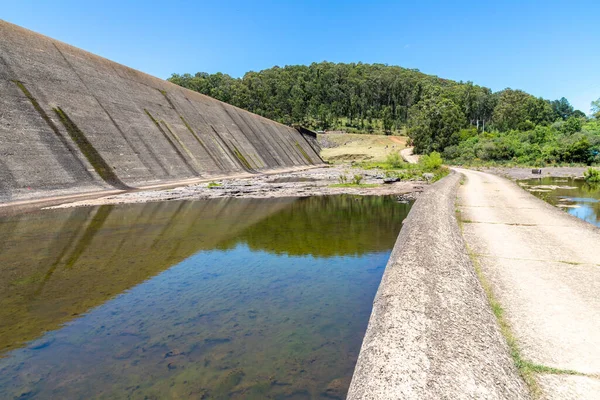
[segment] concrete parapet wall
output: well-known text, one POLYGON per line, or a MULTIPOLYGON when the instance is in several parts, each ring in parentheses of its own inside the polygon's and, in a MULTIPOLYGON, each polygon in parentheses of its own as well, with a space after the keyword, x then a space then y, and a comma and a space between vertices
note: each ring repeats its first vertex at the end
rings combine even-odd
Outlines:
POLYGON ((298 130, 272 121, 41 35, 0 20, 0 202, 111 188, 127 188, 200 177, 315 165, 323 163, 318 154, 298 130))
POLYGON ((414 204, 399 236, 387 266, 375 299, 372 313, 349 391, 348 399, 516 399, 528 398, 528 392, 514 365, 508 349, 470 259, 455 216, 455 200, 460 174, 452 174, 433 185, 414 204))

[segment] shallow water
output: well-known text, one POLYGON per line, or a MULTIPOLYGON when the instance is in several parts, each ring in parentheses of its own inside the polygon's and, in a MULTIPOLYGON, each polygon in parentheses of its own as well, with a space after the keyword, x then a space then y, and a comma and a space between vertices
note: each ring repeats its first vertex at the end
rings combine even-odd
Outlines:
POLYGON ((550 203, 583 220, 600 227, 600 184, 593 185, 587 184, 584 180, 569 178, 559 178, 546 177, 518 181, 519 183, 536 196, 550 203))
POLYGON ((191 202, 170 202, 51 211, 0 219, 0 344, 4 358, 0 359, 0 398, 172 398, 295 399, 344 398, 347 390, 371 310, 371 305, 394 242, 411 205, 399 204, 389 197, 334 196, 297 199, 225 199, 191 202))

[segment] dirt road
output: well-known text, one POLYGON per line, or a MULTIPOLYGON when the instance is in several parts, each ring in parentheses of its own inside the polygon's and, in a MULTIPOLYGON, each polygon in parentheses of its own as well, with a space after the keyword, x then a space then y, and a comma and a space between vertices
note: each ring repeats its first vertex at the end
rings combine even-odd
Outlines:
POLYGON ((458 206, 463 222, 464 236, 495 296, 504 310, 504 314, 516 339, 523 359, 539 366, 536 371, 545 370, 542 366, 555 368, 562 371, 537 373, 535 377, 545 399, 599 399, 600 393, 600 229, 577 219, 529 194, 515 184, 501 177, 477 171, 456 169, 467 177, 466 182, 459 189, 458 206), (567 373, 570 369, 578 374, 567 373))
POLYGON ((409 163, 414 164, 418 163, 419 157, 418 155, 414 155, 413 152, 414 147, 409 147, 404 149, 400 151, 401 156, 405 161, 409 163))

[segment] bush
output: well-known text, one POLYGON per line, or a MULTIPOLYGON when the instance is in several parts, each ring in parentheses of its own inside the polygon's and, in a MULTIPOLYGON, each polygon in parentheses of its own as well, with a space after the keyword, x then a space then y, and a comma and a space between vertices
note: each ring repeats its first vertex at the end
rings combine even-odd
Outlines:
POLYGON ((400 168, 404 162, 398 152, 392 152, 387 155, 386 159, 386 163, 387 165, 388 163, 391 168, 400 168))
POLYGON ((363 176, 359 174, 355 174, 357 175, 354 175, 352 183, 355 185, 360 185, 363 178, 363 176))
POLYGON ((584 177, 587 183, 600 183, 600 170, 589 167, 584 173, 584 177))
POLYGON ((419 161, 419 165, 426 171, 431 171, 439 169, 443 165, 443 160, 440 153, 436 152, 433 152, 429 155, 422 155, 419 161))

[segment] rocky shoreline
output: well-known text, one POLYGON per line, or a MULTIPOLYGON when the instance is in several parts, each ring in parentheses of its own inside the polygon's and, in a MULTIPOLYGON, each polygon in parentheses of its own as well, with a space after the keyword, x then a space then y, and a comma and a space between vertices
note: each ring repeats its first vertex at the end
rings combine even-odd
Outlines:
POLYGON ((61 208, 115 204, 138 203, 161 201, 186 200, 197 200, 229 197, 244 198, 270 198, 319 196, 345 194, 360 195, 397 195, 400 202, 414 200, 424 189, 429 184, 424 181, 405 181, 385 183, 385 175, 379 170, 367 170, 346 166, 332 166, 272 175, 258 175, 248 178, 239 178, 221 179, 206 183, 192 184, 171 189, 134 191, 85 200, 66 203, 46 208, 61 208), (361 185, 340 185, 342 176, 346 178, 346 182, 351 182, 356 174, 362 176, 361 185))

